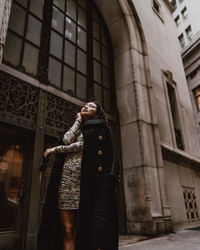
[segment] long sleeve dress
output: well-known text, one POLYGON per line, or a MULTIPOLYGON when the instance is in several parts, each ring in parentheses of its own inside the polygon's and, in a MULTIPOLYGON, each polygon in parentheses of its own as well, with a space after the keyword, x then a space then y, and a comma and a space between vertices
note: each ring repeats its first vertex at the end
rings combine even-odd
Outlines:
POLYGON ((71 128, 66 132, 63 138, 63 141, 65 145, 57 146, 52 149, 54 153, 67 153, 64 162, 63 169, 59 186, 58 193, 58 208, 65 210, 71 210, 78 209, 79 204, 80 192, 80 183, 81 165, 83 149, 83 139, 82 134, 80 130, 80 127, 82 119, 78 117, 75 122, 71 128))

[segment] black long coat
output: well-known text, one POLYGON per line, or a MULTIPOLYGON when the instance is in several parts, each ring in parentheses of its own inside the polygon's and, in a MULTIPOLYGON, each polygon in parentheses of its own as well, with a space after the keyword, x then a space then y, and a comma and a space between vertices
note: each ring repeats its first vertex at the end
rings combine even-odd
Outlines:
MULTIPOLYGON (((82 128, 84 146, 81 171, 80 194, 80 199, 79 208, 77 214, 76 224, 77 230, 75 250, 96 250, 99 248, 105 250, 118 250, 118 229, 117 208, 115 190, 116 185, 119 180, 119 164, 113 140, 111 129, 104 120, 96 119, 92 119, 83 124, 81 130, 82 128)), ((58 187, 61 176, 65 154, 57 154, 51 175, 44 208, 38 237, 37 246, 37 250, 62 250, 62 227, 57 204, 58 200, 58 187)), ((61 139, 59 144, 63 144, 61 139)))

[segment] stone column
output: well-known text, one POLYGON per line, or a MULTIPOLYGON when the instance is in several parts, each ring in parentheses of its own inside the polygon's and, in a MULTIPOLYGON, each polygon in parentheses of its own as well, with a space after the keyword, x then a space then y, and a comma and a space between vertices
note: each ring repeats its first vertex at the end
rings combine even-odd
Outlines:
POLYGON ((117 0, 109 2, 109 8, 110 13, 106 12, 108 7, 108 3, 103 1, 95 1, 105 18, 112 39, 114 52, 117 104, 119 112, 120 120, 122 151, 123 171, 123 176, 125 193, 127 234, 150 234, 163 233, 170 230, 170 208, 167 200, 162 156, 161 152, 159 131, 156 110, 153 106, 154 101, 153 99, 151 78, 149 73, 148 60, 148 53, 142 27, 132 1, 117 0), (117 9, 116 1, 122 9, 117 9))
POLYGON ((36 249, 36 243, 37 237, 38 225, 40 206, 40 174, 39 167, 41 166, 43 157, 44 139, 44 129, 45 119, 46 99, 47 93, 40 89, 39 100, 38 110, 37 123, 34 143, 33 162, 31 180, 30 198, 27 225, 27 230, 26 249, 36 249))
POLYGON ((12 0, 1 0, 0 3, 0 63, 2 62, 3 54, 3 48, 5 44, 6 37, 8 25, 11 9, 12 0))

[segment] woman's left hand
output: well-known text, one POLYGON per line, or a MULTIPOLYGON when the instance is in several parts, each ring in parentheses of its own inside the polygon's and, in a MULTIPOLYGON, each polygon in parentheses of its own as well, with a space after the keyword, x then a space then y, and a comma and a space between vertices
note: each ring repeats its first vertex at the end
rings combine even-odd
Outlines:
POLYGON ((82 119, 81 114, 81 112, 79 112, 78 114, 77 112, 76 119, 82 119))
POLYGON ((47 158, 49 155, 49 154, 53 153, 52 148, 47 148, 49 149, 46 149, 44 153, 44 156, 47 160, 47 158))

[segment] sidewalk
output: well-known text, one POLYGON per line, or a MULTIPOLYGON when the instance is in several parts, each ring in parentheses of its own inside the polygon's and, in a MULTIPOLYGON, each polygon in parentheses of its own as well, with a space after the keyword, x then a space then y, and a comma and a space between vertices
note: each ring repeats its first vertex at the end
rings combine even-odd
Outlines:
POLYGON ((198 229, 180 231, 176 233, 170 234, 166 236, 159 237, 148 239, 148 237, 140 236, 129 236, 129 239, 128 237, 120 238, 120 245, 119 250, 200 250, 200 228, 196 228, 198 229))

